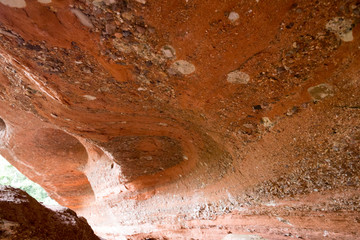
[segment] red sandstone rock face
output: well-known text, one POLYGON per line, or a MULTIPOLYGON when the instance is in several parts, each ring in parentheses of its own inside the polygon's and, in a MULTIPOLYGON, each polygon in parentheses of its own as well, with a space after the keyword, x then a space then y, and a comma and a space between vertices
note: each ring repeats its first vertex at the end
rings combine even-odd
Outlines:
POLYGON ((0 118, 0 153, 26 175, 43 186, 54 199, 87 217, 96 232, 109 239, 127 236, 131 239, 155 238, 182 239, 221 239, 228 234, 250 234, 272 239, 302 238, 307 239, 335 238, 340 239, 355 239, 360 235, 359 188, 360 131, 359 127, 360 83, 359 33, 360 5, 359 1, 202 1, 198 0, 180 1, 53 1, 46 4, 28 0, 22 8, 10 7, 8 1, 0 2, 0 118))
POLYGON ((42 239, 61 240, 65 239, 92 240, 100 240, 93 232, 91 228, 83 217, 78 218, 75 212, 69 209, 60 207, 60 209, 52 210, 45 207, 39 203, 25 192, 19 189, 5 186, 0 186, 0 239, 11 240, 29 240, 42 239))

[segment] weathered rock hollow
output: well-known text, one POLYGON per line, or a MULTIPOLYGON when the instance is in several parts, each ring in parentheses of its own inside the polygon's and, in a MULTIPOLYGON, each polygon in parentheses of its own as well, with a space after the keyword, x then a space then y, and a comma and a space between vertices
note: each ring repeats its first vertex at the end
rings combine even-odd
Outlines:
POLYGON ((270 239, 286 239, 290 237, 306 239, 357 239, 360 233, 359 194, 360 119, 360 43, 359 38, 360 2, 353 0, 332 1, 286 0, 220 1, 184 0, 180 1, 122 0, 37 1, 33 0, 0 0, 0 153, 27 176, 44 187, 55 200, 86 217, 96 233, 105 238, 116 239, 126 236, 130 239, 159 238, 176 239, 221 239, 228 234, 251 234, 270 239))

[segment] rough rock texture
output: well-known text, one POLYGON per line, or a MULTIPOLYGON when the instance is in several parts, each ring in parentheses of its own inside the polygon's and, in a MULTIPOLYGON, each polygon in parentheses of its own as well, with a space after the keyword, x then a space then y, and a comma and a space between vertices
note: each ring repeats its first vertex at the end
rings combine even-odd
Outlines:
POLYGON ((53 240, 62 240, 66 239, 81 240, 99 240, 99 239, 88 224, 85 218, 82 217, 78 218, 75 212, 67 208, 60 208, 52 210, 42 205, 22 190, 5 186, 0 186, 0 239, 9 240, 38 240, 42 239, 53 240))
POLYGON ((109 239, 120 239, 125 236, 130 239, 222 239, 245 234, 272 239, 298 238, 303 239, 355 239, 360 237, 360 162, 360 39, 360 2, 356 0, 337 1, 283 0, 224 1, 184 0, 180 1, 110 0, 53 1, 45 4, 32 0, 26 0, 26 7, 11 7, 0 3, 0 116, 0 153, 16 167, 47 190, 53 198, 85 216, 96 232, 109 239))

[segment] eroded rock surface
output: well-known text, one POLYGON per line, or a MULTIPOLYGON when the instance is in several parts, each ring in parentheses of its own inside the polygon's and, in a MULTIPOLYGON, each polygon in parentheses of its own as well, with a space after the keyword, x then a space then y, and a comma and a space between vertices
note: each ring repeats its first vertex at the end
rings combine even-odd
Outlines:
POLYGON ((0 152, 10 162, 30 178, 44 187, 55 200, 86 217, 96 232, 109 239, 222 239, 228 236, 251 235, 269 239, 286 239, 290 237, 306 239, 356 239, 360 234, 359 194, 360 118, 360 39, 360 3, 355 0, 343 1, 277 0, 273 1, 201 0, 178 1, 110 0, 65 0, 61 1, 28 1, 22 8, 9 6, 9 1, 0 1, 0 126, 0 152))
POLYGON ((0 186, 0 239, 7 240, 33 240, 38 239, 61 240, 65 239, 84 240, 101 240, 94 233, 85 218, 77 216, 75 212, 67 208, 57 207, 52 210, 42 205, 22 190, 6 186, 0 186))

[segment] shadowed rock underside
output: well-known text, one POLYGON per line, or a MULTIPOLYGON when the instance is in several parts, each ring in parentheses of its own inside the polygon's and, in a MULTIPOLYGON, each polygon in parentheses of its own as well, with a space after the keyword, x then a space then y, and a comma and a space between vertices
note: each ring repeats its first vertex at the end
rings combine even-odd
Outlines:
POLYGON ((11 1, 0 0, 0 153, 19 170, 46 189, 52 198, 85 217, 98 235, 108 239, 231 239, 243 234, 272 239, 298 238, 303 239, 356 239, 360 234, 359 194, 360 152, 360 26, 360 2, 356 0, 330 1, 291 0, 213 1, 194 0, 184 1, 117 0, 11 1))

